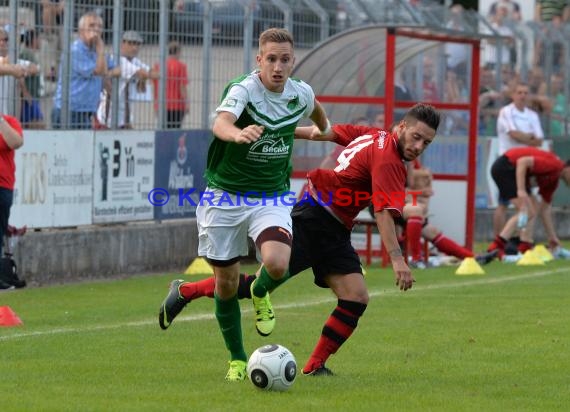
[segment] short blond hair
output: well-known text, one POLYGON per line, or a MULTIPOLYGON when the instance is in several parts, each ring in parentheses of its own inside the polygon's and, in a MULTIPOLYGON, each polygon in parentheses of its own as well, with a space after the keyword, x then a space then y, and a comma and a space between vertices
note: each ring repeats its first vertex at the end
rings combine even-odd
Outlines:
POLYGON ((259 37, 259 54, 261 54, 263 46, 267 43, 290 43, 292 47, 294 47, 294 43, 292 34, 288 30, 280 28, 269 28, 261 33, 259 37))

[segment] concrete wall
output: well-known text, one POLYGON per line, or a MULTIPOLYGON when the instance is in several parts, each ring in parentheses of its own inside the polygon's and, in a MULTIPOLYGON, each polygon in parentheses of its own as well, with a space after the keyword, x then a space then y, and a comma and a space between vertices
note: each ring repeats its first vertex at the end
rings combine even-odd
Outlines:
POLYGON ((20 238, 14 250, 14 257, 18 265, 20 276, 33 285, 110 277, 125 274, 134 274, 148 272, 170 271, 183 273, 196 254, 198 243, 197 229, 195 219, 160 222, 151 222, 52 230, 30 231, 20 238))
MULTIPOLYGON (((51 230, 33 231, 27 233, 19 241, 14 249, 20 275, 32 286, 50 283, 61 283, 89 279, 96 279, 148 272, 183 272, 196 256, 198 243, 197 229, 195 219, 158 222, 148 222, 51 230)), ((485 242, 492 239, 492 210, 479 211, 477 211, 475 240, 485 242)), ((570 239, 570 210, 557 209, 554 217, 558 235, 563 239, 570 239)), ((545 238, 542 225, 538 223, 536 240, 542 242, 545 238)))

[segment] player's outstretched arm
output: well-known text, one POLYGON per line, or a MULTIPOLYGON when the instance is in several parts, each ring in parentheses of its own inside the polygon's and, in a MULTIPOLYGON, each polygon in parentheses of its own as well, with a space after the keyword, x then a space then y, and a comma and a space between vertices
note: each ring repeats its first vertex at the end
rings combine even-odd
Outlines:
POLYGON ((409 268, 405 262, 403 255, 398 242, 393 218, 389 210, 383 210, 380 212, 375 213, 376 221, 382 241, 387 249, 391 259, 396 281, 396 285, 402 290, 406 291, 412 287, 414 279, 409 268))
POLYGON ((309 117, 322 133, 327 135, 330 130, 331 125, 329 120, 323 107, 316 98, 314 101, 314 107, 313 111, 309 117))
POLYGON ((331 129, 325 134, 322 133, 316 125, 311 126, 296 127, 295 131, 295 139, 300 139, 318 141, 334 141, 336 135, 332 129, 331 129))

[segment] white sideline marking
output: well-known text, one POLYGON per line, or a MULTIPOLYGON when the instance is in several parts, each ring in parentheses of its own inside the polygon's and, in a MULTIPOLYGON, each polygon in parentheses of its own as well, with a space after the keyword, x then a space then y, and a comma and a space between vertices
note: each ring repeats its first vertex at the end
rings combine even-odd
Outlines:
MULTIPOLYGON (((557 268, 559 269, 533 273, 493 278, 482 278, 475 280, 464 282, 455 282, 438 284, 423 286, 415 286, 412 292, 417 292, 453 288, 501 283, 533 278, 543 277, 569 271, 568 268, 557 268)), ((5 336, 0 336, 0 341, 14 340, 20 338, 69 333, 88 332, 92 331, 116 329, 126 327, 133 327, 155 325, 158 321, 154 319, 152 320, 143 320, 111 325, 96 325, 77 328, 60 328, 43 331, 28 332, 5 336)), ((280 305, 275 305, 275 309, 283 309, 316 306, 324 303, 328 303, 336 299, 332 297, 306 302, 291 303, 280 305)), ((209 313, 205 314, 198 314, 178 317, 176 322, 190 321, 211 320, 215 319, 214 314, 209 313)), ((400 294, 402 292, 394 286, 394 289, 390 289, 369 291, 370 297, 400 294)), ((252 309, 244 309, 241 313, 251 313, 252 309)))

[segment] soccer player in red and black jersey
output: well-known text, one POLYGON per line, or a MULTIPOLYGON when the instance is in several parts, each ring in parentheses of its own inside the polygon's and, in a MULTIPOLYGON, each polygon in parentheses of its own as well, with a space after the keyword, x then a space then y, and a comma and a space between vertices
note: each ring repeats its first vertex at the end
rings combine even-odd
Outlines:
MULTIPOLYGON (((308 173, 309 195, 301 199, 292 210, 293 238, 289 271, 292 276, 310 267, 313 271, 316 284, 321 287, 330 288, 338 298, 337 305, 325 323, 321 336, 303 370, 305 375, 332 375, 325 363, 352 334, 367 306, 369 298, 363 275, 359 257, 351 243, 350 237, 355 218, 361 210, 373 203, 376 221, 383 241, 390 255, 397 285, 403 291, 411 289, 414 279, 402 254, 396 234, 394 218, 402 215, 407 174, 405 162, 416 159, 434 139, 440 120, 440 115, 431 105, 417 104, 411 108, 391 133, 374 127, 351 125, 336 125, 324 136, 318 128, 310 127, 296 128, 296 138, 333 141, 345 147, 338 159, 339 163, 334 170, 317 169, 308 173)), ((177 300, 167 298, 161 307, 171 322, 186 304, 197 297, 213 295, 213 277, 197 282, 180 282, 177 300)), ((238 291, 239 298, 248 297, 247 277, 241 276, 238 291)))
POLYGON ((508 200, 516 207, 517 213, 507 221, 501 232, 490 245, 488 251, 499 250, 499 254, 503 256, 506 243, 518 228, 520 232, 520 242, 518 246, 518 252, 523 253, 533 247, 534 225, 537 216, 540 216, 549 240, 549 247, 554 248, 560 246, 560 241, 556 234, 552 217, 552 209, 551 204, 553 196, 561 179, 570 186, 570 159, 565 163, 553 153, 532 147, 520 147, 508 150, 494 162, 491 168, 491 174, 498 187, 500 196, 508 200), (540 203, 530 192, 531 184, 531 178, 535 181, 542 199, 540 203), (519 217, 526 212, 528 218, 525 225, 524 218, 519 226, 519 217))

